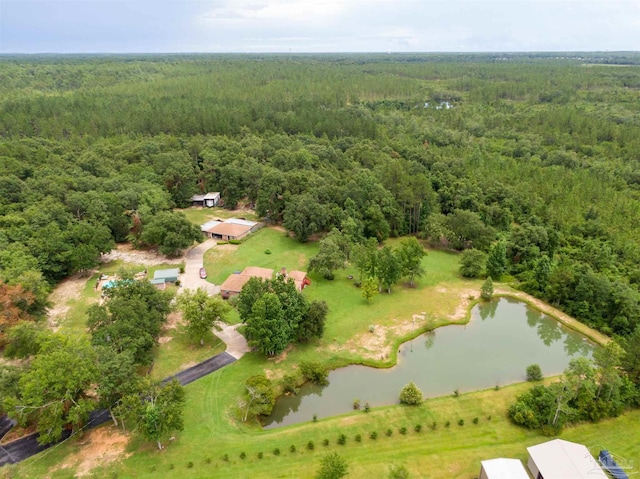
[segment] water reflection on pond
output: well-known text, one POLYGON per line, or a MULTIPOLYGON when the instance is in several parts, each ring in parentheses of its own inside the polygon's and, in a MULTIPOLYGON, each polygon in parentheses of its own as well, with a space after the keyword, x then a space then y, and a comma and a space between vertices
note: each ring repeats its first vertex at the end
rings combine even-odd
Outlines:
POLYGON ((456 388, 461 392, 483 389, 525 380, 525 368, 534 362, 540 365, 544 375, 549 376, 561 373, 573 357, 583 356, 590 357, 595 346, 583 336, 521 302, 510 298, 500 298, 476 306, 472 309, 470 322, 466 325, 452 325, 436 329, 402 345, 398 354, 398 365, 389 369, 378 369, 354 365, 332 371, 329 376, 329 386, 323 387, 306 383, 297 396, 285 396, 278 399, 272 415, 265 419, 264 426, 269 428, 310 421, 315 413, 320 418, 349 412, 355 399, 369 403, 372 407, 396 403, 400 389, 411 380, 429 397, 451 394, 456 388))

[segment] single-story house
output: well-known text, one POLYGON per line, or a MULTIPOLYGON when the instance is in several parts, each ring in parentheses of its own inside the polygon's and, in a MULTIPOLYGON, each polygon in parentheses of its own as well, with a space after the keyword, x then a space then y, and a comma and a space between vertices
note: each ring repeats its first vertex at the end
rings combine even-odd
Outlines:
POLYGON ((560 439, 556 439, 527 448, 529 459, 527 465, 534 479, 607 479, 606 475, 598 463, 593 457, 587 448, 583 445, 560 439))
POLYGON ((192 206, 209 207, 214 207, 219 205, 220 199, 220 192, 209 192, 209 193, 197 195, 192 196, 192 206))
POLYGON ((201 226, 201 230, 208 238, 219 239, 224 241, 241 239, 250 233, 254 232, 259 228, 260 224, 256 222, 234 218, 231 218, 223 221, 217 220, 209 221, 201 226))
MULTIPOLYGON (((242 271, 232 274, 224 281, 220 287, 220 294, 225 299, 235 295, 239 294, 243 287, 253 276, 265 280, 273 278, 274 273, 273 269, 249 266, 242 271)), ((300 292, 306 286, 311 284, 310 280, 306 277, 306 273, 301 271, 292 271, 287 274, 284 268, 281 273, 287 278, 292 278, 297 288, 300 292)))
MULTIPOLYGON (((154 277, 153 280, 163 280, 168 283, 175 283, 177 280, 180 273, 179 268, 173 268, 169 269, 156 270, 154 273, 154 277)), ((157 284, 156 282, 152 284, 157 284)))
POLYGON ((481 461, 481 467, 479 479, 529 479, 529 476, 520 460, 517 459, 501 458, 487 460, 481 461))
POLYGON ((275 270, 271 269, 251 266, 246 268, 241 272, 237 272, 230 275, 220 286, 220 293, 223 298, 228 298, 231 296, 238 295, 241 291, 243 286, 253 277, 257 277, 263 279, 271 279, 275 270))

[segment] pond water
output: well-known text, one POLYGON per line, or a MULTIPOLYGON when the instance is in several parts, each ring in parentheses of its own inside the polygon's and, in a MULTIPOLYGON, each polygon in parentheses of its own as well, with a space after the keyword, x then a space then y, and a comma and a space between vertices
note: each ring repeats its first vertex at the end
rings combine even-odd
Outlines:
POLYGON ((314 413, 319 418, 346 413, 352 410, 354 400, 359 399, 362 405, 367 401, 372 407, 397 403, 400 389, 412 380, 429 397, 451 394, 457 389, 462 392, 484 389, 524 381, 526 366, 535 363, 539 364, 545 377, 560 374, 566 367, 572 358, 580 356, 590 357, 596 345, 585 337, 521 302, 510 298, 500 298, 474 306, 471 312, 471 321, 466 325, 444 326, 405 343, 399 349, 397 366, 387 369, 379 369, 356 365, 340 368, 329 373, 329 386, 323 387, 309 383, 302 386, 297 396, 283 396, 277 400, 273 413, 262 422, 266 429, 313 420, 314 413))

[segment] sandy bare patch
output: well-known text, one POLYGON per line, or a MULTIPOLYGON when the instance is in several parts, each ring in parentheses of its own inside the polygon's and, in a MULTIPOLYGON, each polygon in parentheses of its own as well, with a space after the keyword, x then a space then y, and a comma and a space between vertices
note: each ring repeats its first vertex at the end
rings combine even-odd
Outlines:
POLYGON ((472 299, 472 298, 476 298, 479 294, 478 290, 470 289, 464 289, 459 294, 459 302, 453 314, 449 315, 448 318, 452 321, 459 321, 464 320, 467 316, 472 299))
POLYGON ((76 471, 75 477, 82 477, 87 475, 96 467, 111 463, 119 459, 123 459, 131 455, 124 452, 129 441, 129 437, 121 433, 116 428, 112 427, 104 427, 92 430, 86 433, 78 451, 54 469, 65 469, 74 468, 76 471))
POLYGON ((182 312, 178 311, 174 311, 169 314, 163 328, 165 331, 175 329, 179 326, 184 324, 183 315, 182 317, 182 312))
MULTIPOLYGON (((55 331, 58 329, 59 325, 63 318, 70 311, 70 306, 67 304, 69 300, 76 299, 80 296, 90 276, 94 271, 87 273, 77 273, 65 279, 59 283, 50 295, 48 299, 51 304, 47 311, 47 317, 49 326, 55 331)), ((96 297, 94 301, 98 300, 96 297)))
POLYGON ((283 370, 278 370, 264 369, 265 376, 270 380, 277 380, 282 379, 285 373, 283 370))
POLYGON ((277 364, 286 359, 288 355, 289 352, 293 349, 293 345, 290 344, 283 352, 275 356, 268 358, 268 360, 273 361, 277 364))
POLYGON ((161 336, 163 337, 159 337, 158 340, 159 344, 165 344, 172 340, 174 338, 171 336, 161 336))
POLYGON ((156 249, 144 250, 135 250, 130 244, 126 243, 124 244, 118 244, 116 248, 109 253, 101 255, 100 262, 104 263, 115 260, 120 260, 127 263, 137 264, 147 266, 154 266, 162 264, 177 264, 184 261, 184 257, 171 258, 161 254, 156 249))

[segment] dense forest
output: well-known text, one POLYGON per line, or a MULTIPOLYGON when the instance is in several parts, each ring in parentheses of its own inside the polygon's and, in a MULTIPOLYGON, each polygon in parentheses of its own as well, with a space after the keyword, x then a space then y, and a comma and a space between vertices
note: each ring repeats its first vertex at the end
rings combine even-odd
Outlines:
POLYGON ((220 190, 226 208, 248 203, 269 222, 281 223, 303 241, 335 228, 357 240, 413 234, 436 247, 467 251, 467 274, 505 281, 551 303, 607 334, 628 336, 640 325, 640 54, 406 55, 120 56, 0 56, 0 343, 8 327, 20 320, 42 316, 50 287, 72 273, 93 267, 100 253, 127 239, 138 245, 159 245, 171 254, 198 235, 173 208, 189 206, 192 194, 220 190))

